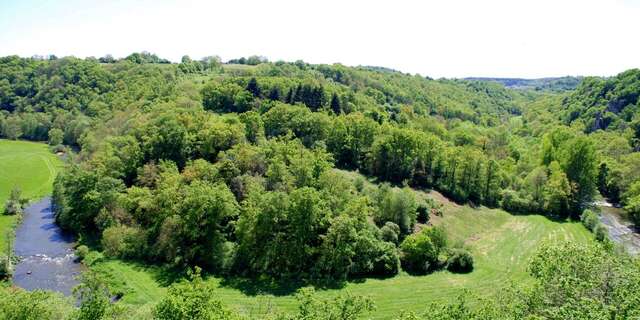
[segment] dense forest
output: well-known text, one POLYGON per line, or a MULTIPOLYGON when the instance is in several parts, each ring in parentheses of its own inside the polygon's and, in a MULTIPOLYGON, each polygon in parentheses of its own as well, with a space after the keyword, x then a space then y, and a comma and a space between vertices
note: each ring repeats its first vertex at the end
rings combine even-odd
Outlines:
MULTIPOLYGON (((600 195, 623 206, 633 218, 640 220, 640 72, 632 69, 612 78, 585 78, 572 90, 572 81, 534 90, 511 90, 493 81, 433 79, 382 68, 308 64, 304 62, 271 62, 256 56, 223 63, 215 56, 194 60, 186 56, 177 64, 148 53, 135 53, 125 58, 0 58, 0 138, 47 141, 54 150, 68 152, 67 166, 53 184, 57 222, 109 256, 185 270, 202 267, 203 272, 224 276, 267 277, 334 286, 357 277, 390 277, 402 271, 423 274, 445 268, 458 273, 474 269, 471 253, 449 242, 442 228, 429 225, 429 219, 439 209, 435 203, 416 198, 410 189, 435 189, 459 203, 504 209, 515 214, 542 214, 558 220, 579 219, 600 195), (346 176, 339 169, 359 172, 380 182, 372 186, 346 176)), ((638 314, 637 285, 638 263, 613 255, 607 243, 590 248, 560 247, 550 244, 531 263, 530 270, 540 290, 504 293, 516 297, 510 304, 488 303, 486 311, 468 310, 463 297, 459 305, 437 306, 424 318, 453 318, 520 317, 524 311, 547 318, 578 317, 582 304, 568 304, 552 294, 552 286, 578 302, 597 301, 589 311, 619 319, 638 314), (562 282, 573 266, 562 257, 586 257, 581 274, 570 283, 562 282), (616 265, 613 275, 603 271, 610 265, 616 265)), ((217 310, 206 319, 231 319, 237 316, 201 294, 207 290, 194 272, 193 281, 176 284, 154 312, 160 319, 174 319, 181 302, 217 310)), ((300 315, 288 315, 293 319, 351 319, 372 308, 371 302, 358 296, 335 301, 316 301, 311 292, 301 292, 300 315)), ((88 297, 100 290, 88 280, 88 297)), ((401 319, 419 319, 421 315, 406 315, 401 319)))

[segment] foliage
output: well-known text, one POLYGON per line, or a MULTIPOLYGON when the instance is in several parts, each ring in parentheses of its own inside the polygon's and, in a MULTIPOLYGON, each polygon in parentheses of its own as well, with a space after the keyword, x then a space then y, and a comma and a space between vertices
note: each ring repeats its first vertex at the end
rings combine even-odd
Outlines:
POLYGON ((0 287, 0 318, 8 320, 52 320, 65 319, 71 313, 72 307, 70 302, 59 294, 51 292, 39 290, 29 292, 18 288, 6 288, 0 287))
POLYGON ((449 271, 464 273, 469 272, 473 270, 473 257, 469 251, 462 249, 451 249, 448 254, 447 263, 447 267, 449 271))
POLYGON ((596 213, 588 209, 587 209, 581 214, 580 219, 586 228, 590 230, 591 231, 593 231, 598 224, 600 222, 596 213))
POLYGON ((107 317, 113 312, 117 312, 117 307, 111 306, 110 303, 110 294, 108 289, 95 273, 88 271, 82 274, 81 282, 74 290, 74 295, 80 304, 79 309, 76 310, 73 318, 79 320, 99 320, 107 317))
POLYGON ((13 269, 11 259, 11 257, 4 254, 0 254, 0 279, 4 280, 5 279, 10 278, 13 274, 13 269))
POLYGON ((191 275, 191 281, 185 281, 171 285, 166 295, 155 307, 153 312, 154 319, 163 320, 198 319, 207 320, 223 320, 240 319, 240 317, 229 310, 218 301, 212 293, 212 289, 202 280, 199 268, 191 275))
POLYGON ((22 214, 23 206, 25 202, 21 195, 21 190, 18 186, 14 186, 10 194, 9 199, 5 203, 3 214, 8 215, 18 215, 22 214))
POLYGON ((423 229, 420 233, 413 234, 405 238, 400 247, 402 253, 401 258, 402 264, 405 269, 412 272, 421 273, 432 271, 440 267, 440 263, 439 256, 446 246, 446 235, 442 229, 437 227, 423 229))
POLYGON ((277 319, 286 320, 300 320, 304 319, 325 320, 352 320, 359 319, 365 314, 374 310, 375 306, 373 302, 370 298, 348 294, 342 295, 330 300, 323 300, 316 297, 312 288, 305 288, 298 291, 297 298, 299 304, 297 313, 282 316, 277 319))
POLYGON ((86 258, 89 253, 89 248, 85 245, 81 245, 77 247, 75 253, 79 260, 82 261, 86 258))

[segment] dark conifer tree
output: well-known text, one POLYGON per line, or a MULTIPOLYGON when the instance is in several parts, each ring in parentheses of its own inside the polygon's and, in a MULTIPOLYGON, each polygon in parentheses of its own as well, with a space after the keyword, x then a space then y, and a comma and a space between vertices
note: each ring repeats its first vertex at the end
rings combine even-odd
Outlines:
POLYGON ((272 100, 277 101, 275 100, 280 100, 280 91, 278 87, 275 87, 271 89, 268 96, 269 99, 272 100))
POLYGON ((341 114, 342 112, 340 101, 336 93, 335 92, 332 96, 330 104, 331 109, 333 110, 335 114, 341 114))
POLYGON ((299 102, 303 102, 303 104, 305 100, 304 99, 303 87, 302 85, 298 85, 296 89, 295 96, 294 94, 292 103, 299 102))
POLYGON ((293 104, 294 102, 295 97, 294 88, 290 88, 287 95, 285 102, 289 104, 293 104))
POLYGON ((255 78, 251 78, 246 88, 246 90, 247 90, 252 93, 255 97, 260 97, 261 91, 258 84, 256 79, 255 78))

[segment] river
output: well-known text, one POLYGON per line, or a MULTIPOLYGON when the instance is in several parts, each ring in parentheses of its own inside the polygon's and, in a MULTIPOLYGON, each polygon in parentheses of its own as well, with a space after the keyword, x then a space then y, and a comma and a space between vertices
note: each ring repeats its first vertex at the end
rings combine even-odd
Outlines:
POLYGON ((14 253, 19 257, 20 261, 15 267, 13 279, 14 284, 27 290, 44 289, 61 292, 65 295, 70 295, 74 286, 78 284, 77 277, 81 271, 81 265, 76 260, 73 248, 74 236, 64 232, 56 225, 50 197, 46 197, 25 209, 22 223, 16 228, 16 237, 14 245, 14 253))
POLYGON ((621 245, 632 255, 640 255, 640 234, 634 225, 624 215, 622 209, 613 206, 607 202, 598 202, 597 206, 601 209, 600 220, 607 229, 611 240, 621 245))

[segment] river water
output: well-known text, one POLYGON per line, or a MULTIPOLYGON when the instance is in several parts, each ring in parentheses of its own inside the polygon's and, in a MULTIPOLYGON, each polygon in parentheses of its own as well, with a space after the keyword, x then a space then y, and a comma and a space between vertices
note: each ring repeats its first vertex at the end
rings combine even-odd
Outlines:
POLYGON ((74 286, 78 283, 76 278, 81 273, 81 266, 76 260, 73 248, 74 236, 64 232, 56 225, 50 197, 46 197, 25 209, 22 223, 16 228, 16 238, 14 244, 14 253, 19 257, 20 261, 15 267, 13 279, 14 284, 27 290, 44 289, 61 292, 65 295, 70 295, 74 286))
POLYGON ((633 224, 625 218, 624 214, 620 208, 613 207, 610 203, 604 202, 597 203, 597 204, 601 210, 600 220, 607 229, 611 240, 621 245, 632 255, 640 255, 640 233, 633 224))

